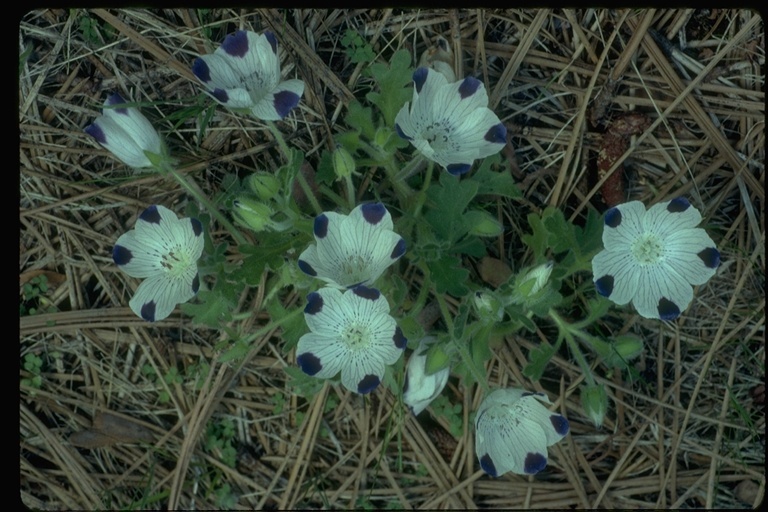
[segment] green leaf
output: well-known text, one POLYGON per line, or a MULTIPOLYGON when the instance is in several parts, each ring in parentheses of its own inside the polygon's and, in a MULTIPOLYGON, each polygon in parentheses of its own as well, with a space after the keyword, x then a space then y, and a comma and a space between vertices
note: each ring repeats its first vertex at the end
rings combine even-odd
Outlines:
POLYGON ((555 348, 548 344, 542 343, 539 347, 531 350, 528 357, 529 362, 523 370, 524 375, 534 381, 538 381, 542 376, 546 366, 555 353, 555 348))
POLYGON ((548 233, 546 228, 542 221, 541 217, 535 213, 531 213, 527 217, 528 222, 532 230, 532 233, 525 234, 521 237, 523 241, 534 253, 536 262, 544 259, 548 245, 548 233))
MULTIPOLYGON (((284 342, 283 352, 287 354, 291 350, 297 345, 300 337, 308 331, 303 316, 299 315, 294 317, 289 321, 284 322, 281 326, 282 332, 281 336, 284 342)), ((280 319, 288 316, 289 311, 282 306, 279 301, 275 300, 269 302, 266 309, 271 319, 280 319)))
POLYGON ((461 297, 467 294, 469 291, 465 284, 469 276, 469 271, 463 267, 459 258, 455 256, 445 255, 440 259, 430 264, 431 279, 435 284, 436 289, 439 294, 448 293, 456 297, 461 297))
POLYGON ((412 90, 405 87, 411 82, 413 70, 410 66, 411 58, 410 53, 405 50, 399 50, 393 55, 390 65, 378 62, 370 65, 369 72, 377 83, 379 92, 372 91, 365 96, 369 101, 377 106, 383 115, 386 126, 393 128, 396 115, 402 107, 412 96, 412 90))
POLYGON ((204 290, 200 291, 197 296, 199 303, 196 304, 190 303, 181 304, 181 309, 184 313, 193 317, 194 322, 206 325, 215 328, 220 328, 222 324, 229 322, 232 318, 232 311, 236 305, 235 301, 228 297, 218 288, 223 288, 218 284, 224 280, 219 280, 216 287, 212 291, 204 290))
POLYGON ((501 157, 498 153, 484 159, 477 171, 473 174, 470 180, 478 184, 478 194, 484 194, 501 196, 511 198, 518 198, 523 196, 516 184, 506 165, 500 173, 492 169, 500 164, 501 157))
POLYGON ((323 380, 309 376, 303 372, 300 368, 292 366, 286 366, 282 369, 292 378, 287 383, 287 385, 295 389, 297 395, 307 398, 310 398, 316 395, 320 390, 323 384, 323 380))
MULTIPOLYGON (((359 101, 355 101, 349 104, 347 115, 344 118, 347 125, 354 129, 357 133, 362 135, 369 140, 374 140, 376 132, 376 127, 373 120, 373 110, 369 107, 364 107, 359 101)), ((352 147, 345 147, 350 153, 354 153, 359 148, 359 141, 352 147)))
POLYGON ((409 315, 398 320, 398 325, 406 338, 409 342, 414 341, 415 346, 425 335, 424 329, 414 316, 409 315))
POLYGON ((450 358, 443 348, 441 344, 437 343, 432 343, 427 352, 427 356, 425 364, 425 369, 424 371, 426 375, 431 375, 438 371, 442 370, 450 365, 450 358))
POLYGON ((431 226, 440 239, 448 241, 452 243, 463 236, 469 228, 463 214, 470 203, 477 193, 478 184, 471 181, 460 182, 457 178, 446 172, 440 174, 439 183, 430 185, 427 194, 427 199, 430 209, 425 213, 424 217, 431 226))

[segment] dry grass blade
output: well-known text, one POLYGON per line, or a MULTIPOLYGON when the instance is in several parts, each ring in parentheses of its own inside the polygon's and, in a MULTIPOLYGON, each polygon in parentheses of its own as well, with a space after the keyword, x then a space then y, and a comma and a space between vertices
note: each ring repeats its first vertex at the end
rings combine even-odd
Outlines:
MULTIPOLYGON (((210 509, 741 508, 761 504, 765 490, 765 21, 754 11, 734 9, 360 9, 39 9, 23 15, 19 26, 20 232, 20 494, 31 509, 210 509), (601 430, 593 427, 578 398, 585 374, 564 352, 553 357, 541 381, 531 382, 522 374, 532 352, 558 332, 546 321, 536 331, 502 339, 486 367, 490 387, 519 385, 547 392, 572 425, 569 437, 551 450, 547 470, 531 478, 507 474, 495 480, 482 473, 475 454, 473 416, 484 393, 451 378, 444 399, 413 418, 386 384, 364 398, 328 381, 305 399, 301 382, 286 373, 296 367, 294 350, 285 350, 289 329, 275 326, 265 306, 279 302, 284 311, 301 311, 306 290, 293 286, 277 292, 270 288, 275 273, 266 272, 233 301, 234 318, 222 330, 194 323, 180 310, 152 325, 138 318, 127 305, 139 282, 118 271, 112 260, 113 246, 148 204, 164 204, 179 212, 198 205, 174 179, 154 173, 132 173, 82 131, 100 112, 107 94, 119 92, 138 104, 179 159, 179 172, 209 197, 226 196, 228 178, 277 168, 283 159, 272 133, 262 124, 213 104, 190 70, 195 58, 216 48, 227 34, 242 28, 276 33, 285 75, 305 80, 303 101, 277 128, 319 173, 323 151, 335 145, 350 105, 372 91, 368 62, 353 60, 352 36, 360 36, 360 47, 385 62, 398 50, 407 50, 415 63, 441 37, 448 41, 460 76, 472 75, 485 81, 491 107, 508 128, 510 158, 523 198, 491 202, 506 232, 489 246, 489 258, 510 273, 529 263, 530 252, 520 239, 530 231, 527 216, 554 205, 579 225, 588 209, 605 210, 601 189, 612 173, 621 173, 625 197, 650 204, 683 195, 699 209, 723 259, 715 277, 695 290, 692 304, 676 322, 652 322, 618 306, 599 326, 601 335, 636 334, 646 346, 629 373, 595 368, 596 379, 605 385, 612 405, 601 430), (601 179, 595 165, 612 120, 631 114, 645 115, 651 127, 633 138, 601 179), (236 362, 220 362, 238 338, 250 340, 236 362), (93 436, 113 428, 117 433, 107 439, 93 436)), ((464 262, 480 287, 501 271, 467 257, 464 262)), ((360 199, 386 193, 376 169, 354 191, 360 199)), ((240 265, 245 255, 231 245, 222 251, 227 265, 240 265)), ((417 297, 423 276, 407 272, 402 284, 417 297)), ((214 240, 230 239, 218 222, 210 222, 214 240)), ((572 312, 581 312, 588 293, 577 293, 572 312)), ((591 291, 588 272, 573 286, 591 291)))

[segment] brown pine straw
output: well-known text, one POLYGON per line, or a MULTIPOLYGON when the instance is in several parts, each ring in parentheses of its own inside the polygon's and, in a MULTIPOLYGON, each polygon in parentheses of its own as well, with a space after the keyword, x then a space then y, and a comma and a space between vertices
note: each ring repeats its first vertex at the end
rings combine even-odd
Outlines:
MULTIPOLYGON (((26 507, 42 510, 101 509, 304 509, 739 508, 759 506, 765 493, 765 191, 765 23, 754 11, 733 9, 368 9, 46 9, 29 12, 20 20, 19 124, 20 305, 20 496, 26 507), (723 261, 714 278, 694 290, 694 301, 677 322, 652 322, 639 317, 631 307, 614 307, 593 333, 607 336, 631 333, 643 338, 645 351, 633 364, 634 376, 595 365, 595 378, 607 387, 611 407, 600 429, 585 416, 578 396, 585 376, 564 350, 551 360, 541 381, 531 382, 523 373, 531 351, 558 335, 549 321, 539 320, 537 333, 520 332, 497 342, 485 367, 489 387, 516 386, 546 392, 571 425, 569 437, 550 449, 548 468, 534 478, 508 474, 494 480, 482 472, 475 456, 473 416, 485 393, 452 378, 443 395, 462 408, 452 421, 433 405, 415 419, 386 384, 366 398, 349 392, 336 382, 320 382, 313 397, 300 396, 285 368, 296 368, 295 351, 284 349, 289 337, 278 327, 257 337, 240 360, 219 362, 238 336, 247 336, 270 324, 267 306, 278 300, 288 311, 303 307, 307 289, 289 286, 277 291, 272 270, 236 299, 234 319, 221 330, 195 324, 180 310, 151 326, 136 317, 127 305, 139 282, 118 270, 110 258, 113 245, 148 204, 164 204, 181 214, 192 199, 169 177, 129 171, 82 131, 97 116, 108 93, 118 92, 138 103, 168 142, 183 174, 211 197, 221 194, 226 175, 276 169, 284 161, 270 132, 259 122, 217 106, 204 131, 197 115, 171 120, 168 116, 189 107, 212 105, 190 72, 193 59, 218 47, 226 34, 240 28, 277 33, 285 76, 306 81, 301 106, 277 127, 317 171, 322 151, 333 149, 351 101, 363 99, 373 84, 365 63, 351 63, 341 42, 349 29, 360 35, 383 61, 402 48, 417 62, 441 35, 450 43, 458 76, 474 75, 485 83, 492 107, 508 129, 512 146, 506 153, 523 196, 520 200, 482 199, 480 206, 494 207, 506 232, 488 244, 490 254, 514 271, 534 262, 520 238, 531 230, 526 217, 552 204, 580 225, 588 209, 604 209, 593 165, 607 124, 624 113, 641 112, 651 119, 651 128, 634 138, 608 173, 624 168, 627 198, 650 204, 683 195, 702 212, 702 224, 717 242, 723 261), (119 442, 91 449, 75 446, 69 436, 90 430, 97 416, 108 413, 152 434, 149 443, 119 442), (227 452, 209 442, 213 427, 232 424, 235 467, 229 466, 227 452), (598 96, 617 82, 598 127, 589 122, 598 96), (24 288, 41 274, 51 278, 42 298, 30 301, 24 288), (32 355, 41 361, 39 388, 25 364, 32 355)), ((594 293, 588 273, 577 276, 571 304, 561 311, 569 321, 578 321, 594 293)), ((354 194, 362 200, 391 197, 379 169, 367 169, 354 194)), ((424 279, 405 257, 399 270, 410 291, 404 306, 415 300, 424 279)), ((227 241, 226 262, 239 266, 243 257, 220 225, 209 225, 215 241, 227 241)), ((474 286, 484 286, 473 257, 463 259, 474 286)))

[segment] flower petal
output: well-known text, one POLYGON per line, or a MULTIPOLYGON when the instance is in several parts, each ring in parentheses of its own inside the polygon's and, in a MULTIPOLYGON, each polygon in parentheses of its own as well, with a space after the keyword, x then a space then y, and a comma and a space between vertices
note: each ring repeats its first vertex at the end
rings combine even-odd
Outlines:
POLYGON ((650 207, 643 218, 643 225, 645 230, 653 233, 661 237, 675 236, 678 231, 685 229, 695 228, 701 221, 701 216, 698 210, 694 207, 684 198, 680 197, 673 200, 656 204, 650 207))
POLYGON ((605 223, 602 237, 604 246, 606 250, 629 250, 633 242, 638 239, 644 231, 643 224, 643 218, 646 212, 643 204, 638 201, 632 201, 618 205, 608 210, 605 214, 605 223))
POLYGON ((592 259, 593 278, 599 293, 619 305, 627 304, 637 293, 639 274, 639 265, 629 251, 615 251, 603 250, 592 259))
POLYGON ((692 285, 700 285, 708 281, 715 273, 719 265, 720 257, 714 243, 705 230, 698 228, 694 229, 685 229, 676 233, 668 238, 664 251, 666 263, 692 285))
POLYGON ((678 317, 681 312, 687 308, 691 301, 693 296, 691 285, 687 282, 676 272, 666 264, 641 267, 638 272, 637 291, 633 299, 633 304, 642 317, 655 319, 672 320, 678 317))
POLYGON ((547 440, 544 431, 535 424, 500 408, 492 408, 478 414, 475 425, 476 429, 476 452, 482 468, 490 475, 496 477, 511 471, 517 474, 535 474, 545 468, 547 461, 547 440))
POLYGON ((84 130, 122 162, 130 167, 139 169, 152 166, 150 160, 145 156, 144 152, 128 134, 114 120, 101 116, 84 130))
POLYGON ((214 53, 222 58, 232 70, 238 81, 239 87, 251 90, 273 90, 278 84, 280 80, 280 63, 275 50, 265 34, 257 34, 253 32, 241 30, 227 36, 221 46, 214 53))
POLYGON ((193 281, 197 273, 195 268, 194 275, 187 273, 175 279, 164 275, 155 275, 147 278, 140 284, 129 304, 134 313, 148 321, 158 321, 167 318, 171 313, 177 304, 186 302, 194 296, 196 292, 193 287, 193 281))
POLYGON ((124 106, 126 102, 122 97, 117 94, 113 94, 106 100, 103 115, 106 119, 110 119, 116 123, 141 151, 143 157, 143 151, 148 151, 158 154, 162 154, 162 142, 156 130, 149 121, 137 108, 124 106))
POLYGON ((297 346, 297 363, 306 374, 320 378, 331 378, 338 374, 348 359, 348 350, 334 338, 312 332, 301 336, 297 346))
POLYGON ((255 117, 265 120, 277 120, 284 119, 298 104, 304 89, 304 81, 293 79, 281 83, 275 87, 273 91, 268 93, 258 102, 252 106, 251 112, 255 117))

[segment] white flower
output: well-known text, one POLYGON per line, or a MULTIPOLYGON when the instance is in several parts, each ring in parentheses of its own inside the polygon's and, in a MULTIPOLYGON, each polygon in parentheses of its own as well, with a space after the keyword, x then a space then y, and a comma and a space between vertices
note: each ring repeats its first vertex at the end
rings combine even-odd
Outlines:
POLYGON ((184 303, 193 297, 198 291, 200 282, 197 267, 197 261, 200 257, 203 249, 202 224, 196 218, 178 218, 171 210, 159 205, 149 206, 139 217, 134 229, 120 236, 113 250, 113 259, 120 269, 133 277, 145 279, 139 286, 129 304, 132 310, 144 320, 155 321, 167 318, 178 303, 184 303))
POLYGON ((676 319, 692 300, 693 294, 691 285, 702 285, 714 275, 720 261, 720 255, 713 242, 704 229, 695 227, 701 222, 701 214, 684 198, 679 198, 654 205, 647 212, 642 203, 635 201, 622 204, 608 210, 605 215, 605 225, 602 237, 604 249, 592 259, 594 283, 598 292, 620 306, 631 301, 642 317, 666 320, 676 319))
POLYGON ((147 157, 147 152, 160 156, 166 156, 163 143, 157 132, 147 119, 137 108, 122 106, 127 102, 118 94, 112 94, 104 104, 103 115, 99 117, 90 125, 83 130, 93 137, 99 143, 125 164, 134 168, 143 168, 153 166, 153 162, 147 157))
POLYGON ((359 394, 367 394, 376 388, 383 378, 386 365, 395 364, 408 342, 394 320, 389 314, 390 309, 387 301, 376 289, 358 286, 343 292, 335 288, 326 287, 309 294, 304 312, 306 321, 311 331, 300 338, 297 348, 297 364, 306 374, 325 379, 332 378, 341 370, 341 382, 348 389, 359 394))
POLYGON ((403 401, 416 416, 422 411, 441 393, 447 383, 450 372, 449 366, 430 375, 426 375, 426 354, 429 344, 435 341, 435 337, 426 337, 420 341, 419 347, 411 355, 407 365, 405 382, 403 390, 403 401))
POLYGON ((314 234, 317 244, 311 245, 299 256, 298 267, 307 274, 343 288, 364 284, 370 285, 393 263, 405 253, 405 240, 394 232, 391 216, 382 203, 370 203, 356 206, 347 216, 332 212, 324 212, 316 217, 314 223, 314 234))
POLYGON ((483 83, 471 76, 451 84, 441 72, 421 66, 413 74, 414 89, 412 102, 407 103, 396 116, 395 127, 399 135, 408 140, 426 157, 442 166, 451 174, 458 175, 469 171, 473 161, 499 152, 506 143, 506 128, 488 107, 488 97, 483 83))
POLYGON ((192 70, 195 75, 208 89, 208 93, 221 104, 231 109, 246 109, 258 119, 274 121, 285 118, 292 109, 297 106, 304 89, 304 82, 296 79, 281 81, 280 63, 277 50, 278 46, 276 37, 268 31, 260 35, 253 32, 241 30, 227 36, 221 46, 213 54, 200 56, 193 64, 192 70))
POLYGON ((477 411, 475 420, 476 440, 476 453, 482 469, 491 476, 497 477, 511 471, 517 474, 536 474, 545 468, 547 463, 547 447, 556 443, 565 437, 569 430, 569 424, 566 418, 559 414, 548 410, 542 403, 551 403, 544 393, 527 392, 521 389, 508 388, 495 390, 486 397, 477 411))

